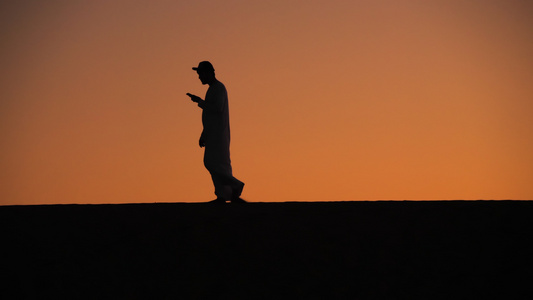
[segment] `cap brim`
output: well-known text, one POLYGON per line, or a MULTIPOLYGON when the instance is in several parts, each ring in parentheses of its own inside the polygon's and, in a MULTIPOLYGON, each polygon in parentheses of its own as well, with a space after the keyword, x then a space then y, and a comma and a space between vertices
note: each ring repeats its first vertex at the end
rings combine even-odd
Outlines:
POLYGON ((199 69, 196 67, 194 67, 191 69, 197 71, 199 69))

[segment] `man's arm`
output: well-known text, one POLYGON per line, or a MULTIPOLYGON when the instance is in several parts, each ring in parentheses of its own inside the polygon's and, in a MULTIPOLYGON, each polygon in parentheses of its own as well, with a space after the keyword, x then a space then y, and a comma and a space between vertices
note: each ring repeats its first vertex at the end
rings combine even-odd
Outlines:
MULTIPOLYGON (((187 92, 187 96, 189 96, 193 102, 197 103, 200 108, 210 110, 218 111, 222 111, 223 103, 223 97, 222 97, 218 95, 215 96, 212 102, 207 102, 199 97, 195 95, 188 93, 187 92)), ((218 94, 220 93, 215 93, 218 94)))
POLYGON ((198 101, 198 106, 203 109, 206 110, 217 112, 219 113, 222 112, 224 107, 225 93, 224 89, 219 87, 220 86, 216 86, 211 88, 209 89, 211 89, 206 96, 206 100, 208 96, 209 97, 209 101, 205 101, 200 99, 200 101, 198 101))
POLYGON ((204 101, 201 98, 197 96, 190 93, 185 94, 191 98, 191 101, 198 103, 201 101, 204 101))

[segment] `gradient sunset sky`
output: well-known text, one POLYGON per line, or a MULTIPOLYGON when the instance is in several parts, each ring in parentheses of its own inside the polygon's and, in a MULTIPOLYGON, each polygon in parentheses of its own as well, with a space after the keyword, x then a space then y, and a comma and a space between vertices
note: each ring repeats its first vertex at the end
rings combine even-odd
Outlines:
POLYGON ((191 68, 203 60, 210 60, 229 93, 232 139, 231 149, 234 175, 246 183, 242 197, 252 202, 265 201, 380 200, 533 199, 533 1, 493 0, 243 1, 121 1, 31 1, 2 1, 0 5, 0 79, 0 205, 27 204, 175 202, 199 202, 215 199, 211 179, 202 162, 203 150, 197 146, 201 128, 201 110, 184 95, 188 92, 204 97, 206 89, 191 68))

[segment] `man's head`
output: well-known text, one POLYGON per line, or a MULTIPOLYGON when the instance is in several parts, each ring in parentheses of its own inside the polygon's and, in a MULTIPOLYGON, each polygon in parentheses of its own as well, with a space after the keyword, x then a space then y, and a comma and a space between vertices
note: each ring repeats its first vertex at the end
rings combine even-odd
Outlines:
POLYGON ((198 74, 200 80, 201 80, 202 84, 209 84, 215 80, 215 74, 213 65, 208 61, 203 61, 199 63, 198 67, 193 67, 192 69, 196 71, 198 74))

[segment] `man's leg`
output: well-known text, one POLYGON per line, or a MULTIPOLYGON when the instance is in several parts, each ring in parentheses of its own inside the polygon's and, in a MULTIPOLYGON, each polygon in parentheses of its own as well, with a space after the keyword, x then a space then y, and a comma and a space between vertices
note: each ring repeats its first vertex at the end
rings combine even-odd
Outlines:
POLYGON ((230 182, 231 180, 232 198, 233 199, 235 199, 240 197, 241 195, 245 184, 239 180, 232 176, 230 182))
POLYGON ((225 201, 227 201, 231 200, 232 196, 232 192, 231 188, 227 185, 224 176, 216 172, 211 172, 211 175, 213 183, 215 190, 215 194, 217 197, 217 199, 221 199, 225 201))
POLYGON ((244 187, 244 183, 232 176, 224 173, 212 172, 211 174, 212 178, 215 188, 215 193, 218 198, 222 198, 226 200, 234 200, 240 197, 242 193, 244 187))
POLYGON ((226 200, 238 200, 242 192, 244 185, 244 183, 234 177, 233 178, 231 163, 229 156, 229 151, 221 151, 225 149, 214 149, 206 147, 204 155, 204 164, 206 168, 210 173, 215 187, 215 193, 218 198, 222 198, 226 200))
POLYGON ((220 174, 220 181, 225 187, 229 189, 230 193, 229 195, 231 201, 235 201, 239 200, 242 193, 244 187, 244 183, 234 177, 230 174, 220 174))

